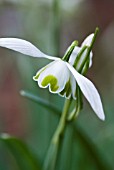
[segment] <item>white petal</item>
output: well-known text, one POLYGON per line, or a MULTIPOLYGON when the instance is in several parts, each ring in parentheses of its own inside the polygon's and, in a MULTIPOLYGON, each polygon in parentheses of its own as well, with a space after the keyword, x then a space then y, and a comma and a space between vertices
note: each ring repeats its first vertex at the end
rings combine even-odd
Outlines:
POLYGON ((45 71, 41 71, 41 72, 38 78, 38 84, 41 88, 45 88, 49 86, 49 91, 53 93, 57 93, 61 92, 64 88, 69 79, 70 75, 70 72, 64 61, 60 60, 61 61, 56 61, 49 63, 52 65, 50 65, 43 70, 45 71))
MULTIPOLYGON (((89 35, 84 41, 81 46, 81 47, 76 46, 73 51, 70 57, 68 62, 72 65, 73 65, 77 57, 77 56, 84 46, 90 46, 91 43, 94 35, 94 33, 93 33, 89 35)), ((87 52, 87 48, 82 55, 80 60, 79 65, 80 67, 80 64, 85 56, 87 52)), ((92 58, 93 54, 91 50, 90 55, 90 60, 89 67, 93 66, 92 65, 92 58)), ((68 48, 67 52, 69 50, 68 48)))
POLYGON ((104 120, 105 118, 105 117, 102 104, 100 97, 100 96, 97 90, 91 81, 86 78, 80 74, 68 63, 66 63, 70 71, 71 71, 75 78, 82 92, 90 104, 94 111, 100 119, 104 120))
POLYGON ((58 93, 59 95, 68 99, 71 97, 71 83, 69 79, 68 83, 67 81, 64 88, 62 91, 58 93))
MULTIPOLYGON (((73 65, 76 59, 78 54, 81 50, 83 48, 79 47, 76 46, 73 51, 69 59, 69 63, 72 65, 73 65)), ((87 48, 83 53, 81 57, 79 63, 79 67, 80 65, 85 57, 85 56, 87 52, 87 48)), ((92 58, 93 54, 91 50, 90 54, 90 58, 89 67, 93 66, 92 65, 92 58)))
POLYGON ((70 54, 69 62, 72 66, 73 65, 76 59, 79 52, 80 52, 81 48, 76 46, 73 51, 71 55, 70 54))
MULTIPOLYGON (((91 43, 94 36, 94 33, 93 33, 89 35, 83 42, 81 46, 82 47, 86 46, 90 46, 91 43)), ((90 55, 90 60, 89 67, 93 66, 92 65, 92 60, 93 54, 91 50, 90 55)), ((85 52, 82 54, 84 55, 85 52)), ((86 51, 88 50, 84 50, 86 51)))
POLYGON ((55 57, 49 56, 47 55, 42 52, 31 43, 25 40, 20 39, 16 38, 0 38, 0 46, 3 47, 19 52, 23 54, 28 55, 34 57, 40 57, 47 58, 53 60, 58 60, 60 59, 55 57))
POLYGON ((90 58, 89 65, 89 69, 92 65, 92 60, 93 54, 91 50, 90 54, 90 58))
POLYGON ((38 79, 41 73, 42 72, 47 68, 52 65, 53 65, 53 62, 52 62, 48 64, 39 70, 38 71, 34 77, 33 75, 33 80, 36 81, 38 81, 38 79))
POLYGON ((69 79, 66 83, 64 88, 59 94, 59 95, 68 99, 71 97, 71 94, 73 98, 76 99, 76 82, 74 77, 70 71, 68 70, 70 74, 69 75, 69 79))
MULTIPOLYGON (((87 48, 83 53, 80 60, 79 65, 80 67, 80 65, 85 57, 86 57, 87 52, 87 48)), ((91 50, 90 54, 89 58, 90 57, 89 65, 89 69, 92 65, 92 60, 93 54, 91 50)))
POLYGON ((71 86, 71 90, 72 96, 75 100, 76 98, 76 82, 74 77, 71 72, 70 78, 71 86))
POLYGON ((82 47, 86 45, 86 46, 90 46, 91 43, 94 35, 94 33, 93 33, 89 35, 83 42, 81 46, 82 47))

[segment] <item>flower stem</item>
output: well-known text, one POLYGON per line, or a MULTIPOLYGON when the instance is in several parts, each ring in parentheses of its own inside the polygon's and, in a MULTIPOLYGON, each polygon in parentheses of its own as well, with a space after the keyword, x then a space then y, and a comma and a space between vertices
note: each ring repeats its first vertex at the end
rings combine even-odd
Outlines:
POLYGON ((68 100, 66 99, 63 110, 59 123, 52 138, 49 149, 47 155, 46 160, 44 162, 44 170, 54 170, 56 165, 57 157, 59 152, 60 144, 61 146, 62 137, 64 133, 67 121, 67 116, 69 109, 71 101, 71 99, 68 100))

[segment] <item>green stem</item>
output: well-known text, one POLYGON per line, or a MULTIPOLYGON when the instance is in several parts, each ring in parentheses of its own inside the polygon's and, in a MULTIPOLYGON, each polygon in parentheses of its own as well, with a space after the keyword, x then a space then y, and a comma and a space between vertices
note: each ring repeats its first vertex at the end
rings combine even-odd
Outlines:
POLYGON ((44 163, 44 170, 54 170, 56 165, 57 157, 59 152, 60 144, 61 146, 62 136, 64 133, 67 121, 65 120, 67 120, 67 116, 69 109, 71 101, 70 99, 68 100, 66 100, 65 103, 64 107, 59 123, 55 132, 52 138, 51 142, 47 155, 46 159, 44 163))
POLYGON ((69 100, 66 99, 63 111, 61 118, 56 131, 53 137, 52 141, 55 143, 56 143, 63 133, 65 128, 67 115, 68 113, 69 107, 71 102, 70 98, 69 100))

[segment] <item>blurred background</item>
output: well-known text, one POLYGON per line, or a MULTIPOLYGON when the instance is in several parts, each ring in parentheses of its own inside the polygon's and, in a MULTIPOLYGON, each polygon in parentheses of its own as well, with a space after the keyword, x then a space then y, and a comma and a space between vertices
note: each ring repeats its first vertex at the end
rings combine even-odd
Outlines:
MULTIPOLYGON (((48 54, 60 57, 63 57, 65 51, 72 41, 78 40, 80 44, 84 40, 86 36, 93 32, 97 26, 100 28, 93 50, 94 55, 93 60, 93 65, 86 76, 93 81, 101 95, 107 121, 103 122, 98 119, 88 104, 84 99, 84 109, 80 114, 76 122, 76 129, 72 130, 71 126, 67 129, 61 152, 61 156, 56 170, 76 170, 86 170, 90 169, 95 170, 100 169, 114 169, 114 112, 113 114, 114 106, 114 79, 113 75, 114 67, 114 0, 69 0, 71 1, 63 0, 0 0, 0 37, 16 37, 28 40, 38 47, 42 51, 48 54)), ((32 79, 38 69, 50 62, 44 59, 38 59, 16 53, 6 49, 0 48, 0 132, 9 134, 19 138, 26 143, 30 150, 41 163, 43 162, 50 141, 58 122, 58 118, 49 110, 37 103, 25 98, 20 95, 20 90, 26 90, 42 98, 55 105, 61 111, 64 101, 64 99, 57 95, 50 94, 47 89, 40 89, 32 79)), ((18 170, 18 165, 16 162, 15 157, 0 141, 0 170, 18 170)))

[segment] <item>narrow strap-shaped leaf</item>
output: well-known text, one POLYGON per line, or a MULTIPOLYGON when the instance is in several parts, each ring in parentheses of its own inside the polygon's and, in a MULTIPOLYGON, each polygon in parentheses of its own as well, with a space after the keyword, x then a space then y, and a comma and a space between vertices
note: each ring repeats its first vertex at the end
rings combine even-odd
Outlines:
POLYGON ((41 170, 38 160, 36 160, 35 156, 32 154, 26 144, 20 140, 7 134, 1 134, 0 139, 5 145, 9 150, 13 156, 16 161, 18 166, 20 170, 41 170))
POLYGON ((58 109, 57 108, 57 107, 45 100, 37 96, 31 92, 25 90, 21 90, 20 93, 21 95, 33 101, 34 102, 38 103, 39 104, 41 105, 39 106, 45 106, 43 107, 47 108, 55 113, 59 113, 60 115, 61 111, 58 109))

